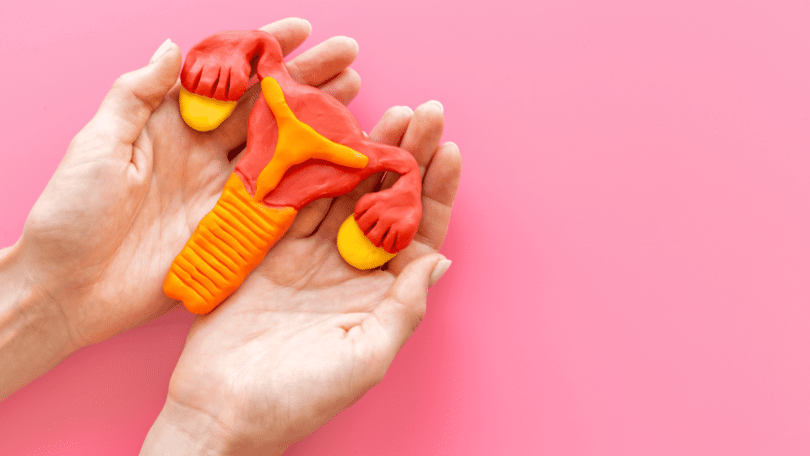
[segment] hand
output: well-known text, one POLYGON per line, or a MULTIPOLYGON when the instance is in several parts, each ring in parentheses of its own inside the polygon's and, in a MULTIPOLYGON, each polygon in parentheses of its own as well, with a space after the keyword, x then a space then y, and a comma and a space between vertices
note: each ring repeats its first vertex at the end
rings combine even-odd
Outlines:
MULTIPOLYGON (((424 172, 422 202, 425 209, 415 241, 390 262, 387 270, 360 271, 347 265, 340 257, 334 242, 339 225, 353 212, 356 201, 379 183, 381 176, 373 176, 350 194, 333 200, 319 200, 304 209, 288 232, 232 296, 210 314, 198 317, 191 329, 187 342, 171 380, 166 404, 146 440, 142 454, 167 453, 195 445, 211 454, 270 454, 282 452, 288 445, 308 434, 355 401, 380 380, 396 354, 424 317, 428 287, 445 272, 450 262, 437 252, 444 238, 459 181, 461 161, 458 149, 452 142, 439 146, 443 123, 441 105, 432 101, 419 107, 414 114, 407 108, 392 108, 369 135, 376 141, 396 144, 413 153, 424 172)), ((391 186, 390 177, 382 185, 391 186)))
MULTIPOLYGON (((159 49, 148 66, 122 76, 115 83, 93 119, 74 138, 56 172, 31 211, 18 244, 4 252, 4 262, 15 266, 16 276, 27 277, 50 315, 61 315, 54 333, 66 334, 65 339, 51 344, 62 358, 79 347, 96 342, 160 316, 176 304, 162 293, 162 284, 170 264, 204 214, 212 208, 238 158, 228 159, 245 144, 248 114, 260 92, 257 84, 243 96, 232 116, 213 132, 199 133, 184 125, 177 107, 181 51, 169 41, 159 49)), ((303 83, 315 85, 347 104, 359 90, 359 76, 347 67, 357 55, 356 42, 347 38, 333 38, 321 43, 288 63, 291 74, 303 83)), ((277 38, 285 54, 299 46, 311 32, 309 23, 300 19, 286 19, 262 28, 277 38)), ((9 382, 5 374, 0 377, 0 398, 7 394, 9 382)), ((32 353, 29 357, 44 358, 42 353, 32 353)), ((40 367, 40 374, 53 365, 40 367)))

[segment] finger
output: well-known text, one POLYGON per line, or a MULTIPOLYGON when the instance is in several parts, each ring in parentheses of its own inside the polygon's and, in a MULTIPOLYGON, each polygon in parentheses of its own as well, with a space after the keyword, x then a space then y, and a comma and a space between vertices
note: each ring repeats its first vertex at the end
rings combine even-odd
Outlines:
POLYGON ((399 350, 413 333, 424 317, 426 310, 426 303, 428 288, 431 283, 431 277, 435 271, 440 274, 442 268, 449 266, 448 262, 441 254, 430 254, 410 263, 398 276, 382 301, 361 324, 363 334, 370 336, 368 342, 372 344, 378 358, 389 364, 399 350))
POLYGON ((441 146, 436 153, 427 169, 423 183, 422 198, 423 215, 416 235, 411 244, 388 263, 388 270, 397 275, 411 262, 415 259, 430 253, 438 252, 445 238, 449 224, 452 208, 460 182, 462 159, 457 145, 449 142, 441 146))
MULTIPOLYGON (((352 213, 357 202, 361 197, 374 189, 380 181, 381 173, 376 173, 358 185, 348 194, 338 197, 329 210, 318 230, 318 235, 328 239, 333 239, 344 220, 352 213)), ((375 142, 392 145, 398 144, 409 127, 413 112, 408 106, 395 106, 385 112, 381 119, 369 134, 369 139, 375 142)))
MULTIPOLYGON (((440 143, 444 125, 443 106, 437 101, 433 100, 425 103, 416 108, 410 125, 402 140, 401 147, 413 154, 420 168, 420 174, 424 177, 425 171, 440 143)), ((381 188, 385 189, 391 187, 399 176, 393 174, 386 177, 381 188)))
MULTIPOLYGON (((336 37, 325 41, 308 50, 286 64, 293 79, 302 84, 319 85, 339 76, 354 59, 357 52, 356 42, 350 38, 342 37, 336 37)), ((225 151, 229 151, 246 140, 247 134, 248 120, 252 107, 260 95, 261 89, 259 84, 254 84, 239 101, 232 115, 221 124, 215 131, 216 139, 225 151)), ((357 81, 347 80, 340 80, 335 83, 349 82, 359 83, 359 75, 357 81)))
POLYGON ((318 86, 333 78, 349 66, 355 59, 359 49, 357 43, 354 39, 343 36, 336 36, 328 39, 305 51, 286 65, 291 75, 296 81, 313 86, 318 86))
POLYGON ((357 96, 361 87, 361 80, 359 74, 351 68, 347 68, 339 74, 319 87, 319 89, 332 96, 346 106, 357 96))
POLYGON ((311 33, 312 27, 310 23, 304 19, 298 18, 286 18, 264 26, 259 29, 270 34, 279 42, 282 52, 285 56, 302 44, 311 33))
POLYGON ((176 82, 180 71, 181 55, 178 46, 168 40, 155 52, 150 65, 123 75, 116 80, 88 127, 103 131, 123 144, 132 144, 143 129, 149 118, 176 82))
POLYGON ((373 127, 368 136, 374 142, 396 146, 401 140, 408 128, 414 112, 409 106, 396 106, 387 110, 383 115, 380 121, 373 127))

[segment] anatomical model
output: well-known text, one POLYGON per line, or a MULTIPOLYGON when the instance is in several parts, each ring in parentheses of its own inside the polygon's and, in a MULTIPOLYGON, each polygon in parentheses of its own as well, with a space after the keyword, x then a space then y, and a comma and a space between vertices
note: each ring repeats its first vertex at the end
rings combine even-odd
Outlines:
POLYGON ((281 49, 276 39, 264 31, 229 31, 213 35, 200 42, 189 51, 181 73, 180 109, 188 126, 201 131, 213 130, 232 113, 238 99, 247 91, 253 64, 263 92, 252 108, 249 120, 246 152, 238 163, 214 209, 203 218, 181 252, 175 259, 164 282, 164 292, 171 298, 181 300, 190 311, 203 314, 211 311, 237 288, 287 230, 302 207, 317 199, 338 196, 349 192, 364 179, 377 172, 390 171, 401 175, 391 188, 363 196, 339 231, 337 243, 342 257, 354 267, 367 270, 382 265, 413 240, 421 217, 421 185, 419 169, 412 155, 397 147, 375 143, 366 138, 347 108, 331 96, 313 87, 295 82, 284 65, 281 49))

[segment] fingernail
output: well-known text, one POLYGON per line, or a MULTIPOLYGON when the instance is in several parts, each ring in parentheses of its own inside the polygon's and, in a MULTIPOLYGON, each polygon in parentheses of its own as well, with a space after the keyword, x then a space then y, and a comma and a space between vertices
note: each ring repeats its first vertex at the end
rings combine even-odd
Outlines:
POLYGON ((150 60, 150 64, 154 63, 164 54, 168 51, 172 43, 170 39, 165 40, 155 52, 150 60))
POLYGON ((410 115, 413 115, 414 113, 413 109, 408 106, 402 106, 400 107, 407 111, 410 115))
POLYGON ((447 271, 451 265, 452 261, 448 259, 444 258, 437 263, 432 272, 430 276, 429 282, 431 287, 438 282, 447 271))
POLYGON ((443 106, 439 101, 435 100, 430 100, 429 103, 432 103, 438 106, 441 112, 442 111, 443 113, 443 106))

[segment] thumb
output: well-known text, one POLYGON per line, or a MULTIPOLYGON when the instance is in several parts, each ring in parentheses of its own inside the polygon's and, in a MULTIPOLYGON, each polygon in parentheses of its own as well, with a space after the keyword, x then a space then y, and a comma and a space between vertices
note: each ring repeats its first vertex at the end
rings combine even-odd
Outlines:
POLYGON ((379 335, 377 342, 384 341, 378 347, 383 349, 390 363, 395 355, 415 330, 425 316, 428 287, 435 283, 447 269, 451 263, 442 255, 437 253, 426 255, 411 262, 399 275, 392 285, 383 301, 372 313, 372 318, 367 318, 364 324, 375 336, 379 335))
POLYGON ((181 62, 181 53, 178 46, 167 39, 157 50, 147 66, 120 76, 115 82, 103 101, 93 121, 96 127, 102 129, 123 144, 132 144, 138 136, 153 112, 160 104, 168 92, 175 84, 179 75, 181 62))

